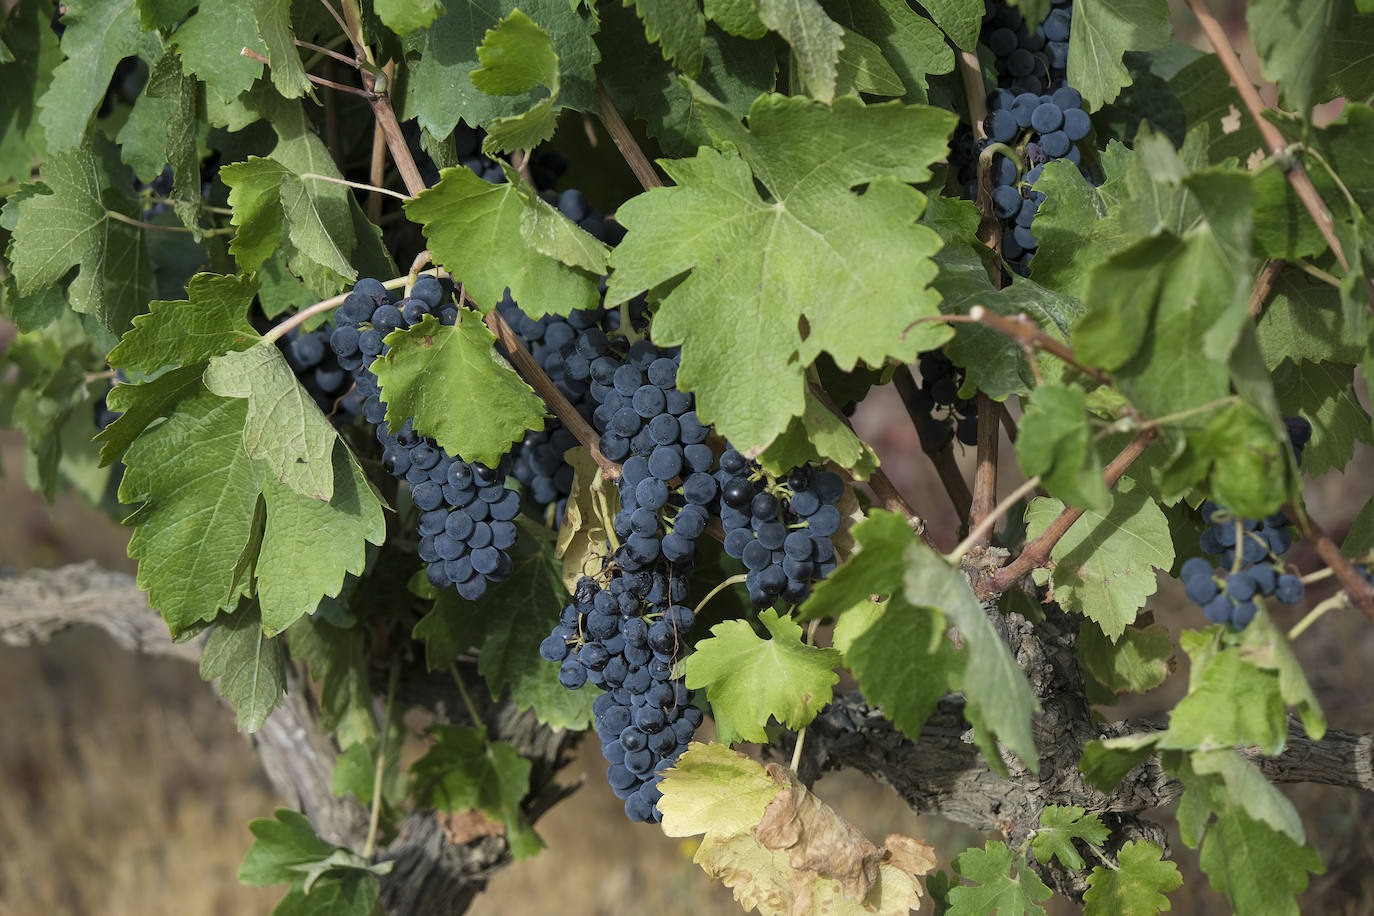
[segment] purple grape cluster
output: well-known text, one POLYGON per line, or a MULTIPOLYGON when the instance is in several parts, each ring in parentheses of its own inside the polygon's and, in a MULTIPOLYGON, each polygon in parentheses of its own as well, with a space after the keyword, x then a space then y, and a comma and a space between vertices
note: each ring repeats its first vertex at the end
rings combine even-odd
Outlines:
POLYGON ((558 626, 539 646, 543 658, 560 664, 559 681, 569 689, 578 689, 587 681, 606 689, 594 702, 595 724, 608 765, 607 779, 617 797, 624 801, 627 818, 641 823, 662 820, 657 805, 662 774, 682 754, 702 720, 701 710, 691 705, 692 692, 671 672, 695 619, 691 609, 672 600, 687 593, 685 573, 661 568, 613 574, 604 588, 594 579, 583 577, 576 586, 572 602, 564 608, 558 626))
POLYGON ((1038 94, 1065 82, 1072 11, 1072 0, 1052 0, 1053 8, 1041 25, 1032 32, 1018 8, 999 2, 988 2, 985 6, 981 39, 994 55, 999 85, 1005 85, 1016 91, 1038 94))
POLYGON ((388 349, 383 339, 394 330, 407 328, 434 314, 444 325, 455 325, 459 313, 435 278, 419 277, 409 296, 393 303, 380 281, 360 280, 336 313, 337 326, 329 340, 340 366, 353 373, 364 420, 376 424, 384 471, 410 483, 412 500, 419 511, 419 556, 427 565, 427 578, 436 588, 454 587, 462 597, 473 600, 483 595, 488 583, 509 577, 513 565, 508 552, 515 542, 517 531, 514 521, 521 508, 520 494, 504 485, 510 470, 507 459, 495 468, 446 454, 435 442, 414 432, 410 419, 394 430, 385 420, 386 408, 376 376, 369 370, 374 360, 388 349))
POLYGON ((331 322, 311 331, 304 331, 296 327, 278 340, 278 344, 294 374, 321 410, 337 426, 341 427, 353 421, 359 413, 363 398, 354 386, 351 373, 340 365, 330 343, 334 328, 331 322))
MULTIPOLYGON (((1297 604, 1304 596, 1304 584, 1298 576, 1285 571, 1281 557, 1292 545, 1291 520, 1281 511, 1259 520, 1238 516, 1211 500, 1205 500, 1199 510, 1207 525, 1199 540, 1199 547, 1205 555, 1217 558, 1222 571, 1217 573, 1217 562, 1199 557, 1190 558, 1181 566, 1180 575, 1188 598, 1201 607, 1211 623, 1229 623, 1238 629, 1245 629, 1256 613, 1255 598, 1272 596, 1286 604, 1297 604)), ((1287 417, 1285 423, 1291 444, 1299 461, 1312 432, 1310 423, 1301 417, 1287 417)))
POLYGON ((925 414, 917 427, 924 448, 931 450, 943 447, 953 434, 961 444, 972 447, 977 444, 978 418, 975 400, 960 397, 958 393, 964 381, 964 369, 954 365, 942 351, 932 350, 921 354, 919 359, 920 385, 916 390, 913 408, 925 414))
POLYGON ((723 452, 716 477, 720 485, 719 513, 725 533, 724 548, 726 554, 741 561, 746 568, 746 585, 751 601, 758 607, 768 607, 780 598, 794 605, 803 601, 810 592, 810 582, 825 578, 837 566, 831 536, 839 529, 842 519, 835 504, 843 494, 843 480, 831 472, 803 467, 794 468, 784 481, 774 480, 732 448, 723 452))

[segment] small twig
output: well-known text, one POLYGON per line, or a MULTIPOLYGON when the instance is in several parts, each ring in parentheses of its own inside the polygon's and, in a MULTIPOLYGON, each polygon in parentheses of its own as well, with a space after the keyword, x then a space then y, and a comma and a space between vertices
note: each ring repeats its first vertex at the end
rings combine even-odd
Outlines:
POLYGON ((993 401, 993 404, 996 409, 1000 422, 1010 442, 1014 445, 1018 437, 1018 427, 1015 420, 1011 415, 1006 403, 1002 401, 993 401))
POLYGON ((1329 597, 1318 604, 1296 624, 1288 632, 1287 637, 1290 642, 1294 641, 1329 611, 1346 606, 1346 598, 1343 592, 1329 597))
POLYGON ((456 664, 451 662, 450 671, 458 691, 474 727, 485 730, 485 725, 478 712, 464 681, 461 676, 456 664))
POLYGON ((1109 424, 1094 436, 1094 442, 1101 441, 1116 434, 1152 430, 1225 407, 1240 400, 1237 395, 1229 395, 1210 402, 1160 417, 1141 421, 1138 415, 1133 412, 1122 418, 1109 424))
POLYGON ((1284 513, 1295 520, 1304 537, 1311 541, 1319 557, 1324 561, 1341 583, 1353 603, 1374 623, 1374 584, 1363 577, 1330 537, 1314 519, 1304 511, 1299 511, 1293 503, 1284 505, 1284 513))
MULTIPOLYGON (((923 450, 934 465, 959 519, 961 527, 969 525, 969 514, 972 498, 966 482, 955 461, 951 444, 952 439, 946 439, 939 447, 928 447, 926 441, 918 437, 923 450)), ((917 408, 917 385, 907 365, 901 365, 895 372, 893 377, 894 385, 913 425, 919 433, 920 423, 929 418, 917 408)))
POLYGON ((598 83, 597 90, 600 119, 622 156, 645 190, 662 187, 664 183, 660 178, 620 115, 602 84, 598 83))
POLYGON ((533 179, 530 169, 531 155, 529 150, 516 150, 511 156, 511 165, 526 182, 533 184, 533 179))
MULTIPOLYGON (((790 764, 790 768, 793 774, 797 774, 801 759, 806 733, 806 728, 804 724, 798 731, 790 764)), ((820 622, 819 618, 813 620, 805 635, 804 644, 810 644, 813 640, 815 632, 820 622)))
POLYGON ((747 574, 738 574, 727 578, 711 589, 696 606, 693 613, 694 617, 699 615, 709 601, 719 593, 728 587, 745 582, 747 579, 747 574))
POLYGON ((1048 334, 1032 319, 1024 313, 1013 316, 1004 316, 980 305, 974 305, 968 312, 968 320, 986 326, 1016 340, 1024 345, 1050 353, 1101 384, 1110 384, 1110 378, 1099 369, 1084 366, 1077 361, 1072 350, 1065 344, 1048 334))
MULTIPOLYGON (((370 161, 369 180, 375 186, 380 186, 383 182, 386 169, 386 155, 387 151, 386 140, 380 121, 375 121, 374 126, 370 161)), ((375 223, 380 218, 383 202, 380 194, 374 192, 369 195, 367 210, 369 220, 375 223)))
POLYGON ((1295 259, 1290 262, 1296 267, 1309 275, 1322 282, 1334 287, 1339 290, 1341 287, 1341 281, 1329 273, 1324 271, 1307 261, 1302 259, 1295 259))
POLYGON ((1286 262, 1280 259, 1273 259, 1266 262, 1257 279, 1249 301, 1249 312, 1252 318, 1258 320, 1278 278, 1286 262))
POLYGON ((1334 572, 1329 566, 1300 577, 1300 581, 1307 585, 1322 581, 1334 575, 1334 572))
MULTIPOLYGON (((1004 592, 1028 572, 1046 564, 1055 545, 1082 515, 1084 510, 1070 507, 1062 511, 1042 534, 1027 545, 1020 555, 1009 564, 978 583, 977 591, 980 597, 986 597, 1004 592)), ((1152 429, 1140 432, 1104 469, 1104 479, 1109 489, 1115 486, 1121 476, 1155 438, 1156 431, 1152 429)))
POLYGON ((375 61, 370 49, 367 44, 362 30, 361 15, 355 0, 339 0, 345 21, 343 25, 345 32, 358 51, 359 58, 375 66, 375 61))
POLYGON ((970 510, 970 521, 973 533, 981 532, 982 544, 975 540, 974 545, 986 546, 986 536, 991 527, 983 524, 992 510, 997 498, 998 458, 1000 431, 996 415, 989 405, 990 399, 983 393, 977 395, 978 415, 978 434, 976 452, 976 462, 970 510))
POLYGON ((588 422, 571 404, 526 349, 500 313, 500 309, 492 308, 484 317, 484 321, 502 346, 518 372, 535 390, 566 428, 588 449, 606 477, 615 480, 619 478, 621 471, 620 465, 606 457, 599 448, 600 437, 588 422))
POLYGON ((373 794, 367 835, 361 855, 365 859, 370 859, 375 850, 380 818, 385 770, 388 753, 390 726, 397 685, 399 680, 400 666, 394 656, 391 662, 378 751, 378 755, 374 770, 373 794))
POLYGON ((329 48, 298 39, 294 40, 295 45, 317 52, 356 69, 358 68, 358 63, 356 59, 339 53, 329 48))
MULTIPOLYGON (((343 293, 316 303, 294 314, 268 330, 263 336, 264 341, 275 341, 316 315, 333 310, 343 303, 349 293, 343 293)), ((381 285, 388 290, 401 289, 414 282, 415 277, 408 275, 383 281, 381 285)), ((450 276, 440 268, 423 272, 438 278, 445 278, 450 276)))
POLYGON ((351 34, 347 24, 340 14, 328 0, 320 0, 322 5, 336 22, 346 37, 350 42, 354 42, 354 36, 351 34))
MULTIPOLYGON (((370 91, 342 84, 307 72, 305 76, 309 81, 318 85, 338 91, 359 96, 370 100, 372 95, 370 91)), ((268 58, 253 51, 245 45, 240 52, 241 56, 249 58, 271 67, 271 63, 268 58)))
POLYGON ((426 265, 430 263, 432 259, 432 254, 430 250, 426 249, 419 252, 413 259, 407 275, 409 279, 408 286, 412 286, 426 265))
MULTIPOLYGON (((1206 5, 1205 0, 1186 0, 1197 19, 1260 133, 1271 155, 1282 161, 1288 158, 1288 144, 1279 129, 1264 116, 1266 107, 1246 73, 1224 29, 1206 5)), ((1301 162, 1293 160, 1285 172, 1287 178, 1314 221, 1343 269, 1349 271, 1350 265, 1334 232, 1334 219, 1301 162)), ((1374 309, 1374 297, 1371 297, 1370 307, 1374 309)))
POLYGON ((973 547, 987 542, 986 536, 999 518, 1006 514, 1017 502, 1035 490, 1041 482, 1041 477, 1036 475, 1019 486, 988 513, 984 517, 962 542, 948 555, 950 562, 957 565, 964 555, 973 547))
POLYGON ((303 173, 298 176, 303 179, 313 179, 341 185, 360 190, 364 190, 375 193, 388 195, 402 201, 411 200, 407 195, 382 187, 316 173, 303 173))

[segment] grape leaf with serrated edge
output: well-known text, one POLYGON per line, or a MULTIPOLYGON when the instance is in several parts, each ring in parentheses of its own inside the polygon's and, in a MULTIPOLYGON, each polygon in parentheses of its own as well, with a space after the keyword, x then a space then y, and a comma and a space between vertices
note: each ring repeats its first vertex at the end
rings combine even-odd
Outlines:
POLYGON ((1076 806, 1047 805, 1041 812, 1040 824, 1035 830, 1032 847, 1036 859, 1042 863, 1048 863, 1051 857, 1057 858, 1062 866, 1069 869, 1084 869, 1084 861, 1072 843, 1072 839, 1079 839, 1092 847, 1101 847, 1108 839, 1109 831, 1096 813, 1087 814, 1084 808, 1076 806))
POLYGON ((1115 98, 1123 87, 1131 83, 1131 76, 1121 60, 1126 52, 1154 50, 1166 44, 1172 38, 1167 0, 1080 0, 1073 9, 1073 26, 1068 56, 1068 83, 1082 93, 1084 110, 1094 111, 1115 98))
POLYGON ((738 740, 767 741, 765 726, 771 717, 793 730, 807 725, 831 699, 834 684, 840 679, 833 669, 840 663, 840 653, 834 649, 809 646, 804 641, 802 628, 788 617, 780 617, 774 609, 761 611, 758 619, 772 637, 761 640, 746 621, 726 621, 711 628, 711 636, 697 642, 694 652, 683 664, 686 685, 693 689, 705 688, 723 744, 738 740))
POLYGON ((411 765, 411 772, 415 780, 415 796, 422 805, 453 813, 475 808, 504 823, 511 853, 518 862, 544 848, 544 842, 529 824, 519 804, 529 790, 530 761, 521 757, 508 743, 489 741, 484 728, 435 725, 427 731, 434 741, 426 754, 411 765))
POLYGON ((1013 856, 1003 842, 989 840, 984 849, 970 848, 954 859, 953 868, 965 879, 976 882, 977 886, 962 884, 951 888, 948 895, 949 905, 948 916, 985 916, 994 909, 999 916, 1044 916, 1045 910, 1037 904, 1051 897, 1052 892, 1029 867, 1023 865, 1012 876, 1013 856))
POLYGON ((273 710, 280 704, 286 682, 285 657, 281 640, 273 640, 264 634, 258 609, 253 604, 218 619, 207 640, 200 661, 200 675, 204 680, 219 679, 219 692, 236 709, 238 729, 243 732, 254 732, 261 728, 273 710))
POLYGON ((844 96, 829 107, 802 99, 763 95, 751 108, 747 130, 725 109, 694 86, 698 111, 717 140, 733 144, 743 158, 704 149, 692 158, 662 162, 677 186, 651 190, 621 205, 616 217, 630 231, 614 251, 606 304, 615 305, 690 270, 690 274, 663 299, 652 330, 656 343, 684 346, 679 385, 696 393, 698 413, 739 448, 754 453, 768 446, 805 407, 805 366, 827 351, 843 371, 861 360, 875 366, 892 356, 905 360, 948 339, 949 330, 931 323, 910 324, 936 313, 937 294, 926 288, 936 272, 928 257, 938 248, 938 236, 914 222, 925 198, 902 182, 925 180, 928 164, 941 154, 953 122, 946 111, 894 103, 869 106, 844 96), (750 334, 722 334, 717 328, 750 326, 750 334), (874 319, 859 326, 852 319, 857 309, 874 319), (766 187, 774 200, 760 199, 756 179, 766 187), (847 189, 865 181, 869 186, 861 197, 847 189), (797 322, 804 317, 810 334, 802 341, 797 322), (844 158, 830 155, 836 147, 849 150, 844 158))
POLYGON ((1183 879, 1174 863, 1163 859, 1163 851, 1152 842, 1131 840, 1123 844, 1116 854, 1118 868, 1112 869, 1096 865, 1087 879, 1087 889, 1084 894, 1085 916, 1152 916, 1171 909, 1171 904, 1165 895, 1181 886, 1183 879))

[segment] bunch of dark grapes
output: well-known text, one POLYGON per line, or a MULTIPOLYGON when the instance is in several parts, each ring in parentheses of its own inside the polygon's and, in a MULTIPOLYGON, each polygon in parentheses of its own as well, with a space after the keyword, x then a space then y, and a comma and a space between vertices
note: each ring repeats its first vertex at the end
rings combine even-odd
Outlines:
POLYGON ((1072 7, 1071 0, 1052 0, 1053 8, 1042 24, 1032 32, 1018 8, 999 2, 989 2, 985 7, 981 37, 984 44, 993 52, 999 83, 1016 91, 1038 94, 1065 82, 1072 7))
MULTIPOLYGON (((1273 596, 1283 603, 1296 604, 1304 597, 1304 585, 1299 577, 1284 570, 1281 557, 1292 545, 1291 522, 1283 512, 1276 512, 1261 520, 1237 516, 1211 500, 1206 500, 1199 509, 1208 526, 1200 537, 1198 546, 1205 555, 1218 558, 1222 572, 1218 576, 1215 562, 1199 557, 1190 558, 1181 566, 1180 576, 1188 598, 1200 606, 1211 623, 1229 623, 1243 630, 1255 616, 1255 596, 1273 596)), ((1301 417, 1289 417, 1284 420, 1298 461, 1312 433, 1310 423, 1301 417)))
POLYGON ((923 421, 918 424, 918 432, 924 448, 932 451, 944 446, 953 434, 963 445, 976 446, 978 433, 978 418, 975 400, 960 397, 958 393, 964 381, 964 370, 954 364, 939 350, 922 353, 919 359, 920 384, 916 391, 913 409, 923 414, 923 421))
POLYGON ((377 379, 370 369, 373 361, 388 350, 383 338, 391 332, 418 323, 426 315, 436 315, 443 324, 454 325, 459 314, 456 306, 446 303, 442 285, 432 277, 420 277, 409 296, 394 304, 380 282, 366 278, 358 283, 336 313, 337 324, 329 343, 341 366, 353 373, 364 420, 377 425, 377 438, 383 448, 382 465, 387 472, 410 483, 412 500, 419 511, 419 555, 427 564, 427 578, 436 588, 454 587, 462 597, 473 600, 484 594, 487 583, 508 577, 513 566, 508 551, 516 539, 515 518, 520 509, 520 495, 505 486, 508 460, 495 468, 447 455, 435 442, 414 432, 410 419, 394 430, 387 424, 377 379))
POLYGON ((751 601, 758 607, 770 606, 780 598, 794 605, 803 601, 809 593, 811 581, 824 578, 837 566, 831 536, 840 528, 841 516, 835 504, 843 494, 843 480, 831 472, 803 467, 794 468, 784 481, 774 480, 732 448, 724 451, 716 477, 720 484, 719 513, 725 533, 724 548, 726 554, 741 561, 747 569, 746 585, 751 601))
POLYGON ((625 814, 634 822, 654 822, 662 819, 657 806, 662 773, 681 756, 702 720, 701 710, 691 705, 692 693, 671 671, 695 619, 691 609, 670 599, 686 592, 685 576, 680 570, 660 568, 614 575, 604 588, 591 578, 581 578, 554 631, 540 645, 543 658, 560 664, 559 681, 569 689, 578 689, 587 680, 607 691, 594 701, 595 724, 608 765, 607 778, 615 794, 625 802, 625 814))

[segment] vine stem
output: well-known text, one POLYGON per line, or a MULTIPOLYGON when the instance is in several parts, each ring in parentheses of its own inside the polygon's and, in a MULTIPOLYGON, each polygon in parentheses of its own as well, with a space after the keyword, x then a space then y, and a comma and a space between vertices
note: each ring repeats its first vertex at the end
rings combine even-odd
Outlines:
MULTIPOLYGON (((1231 82, 1256 125, 1271 155, 1281 162, 1288 157, 1288 146, 1280 130, 1264 116, 1266 107, 1245 71, 1224 29, 1207 6, 1205 0, 1186 0, 1226 71, 1231 82)), ((1284 173, 1344 270, 1349 271, 1350 265, 1334 232, 1334 219, 1301 162, 1293 160, 1284 173)), ((1374 296, 1370 296, 1370 307, 1374 310, 1374 296)))
POLYGON ((968 312, 967 320, 986 326, 1019 342, 1025 347, 1045 351, 1065 362, 1101 384, 1107 385, 1111 384, 1109 377, 1099 369, 1087 367, 1078 362, 1072 350, 1067 345, 1046 333, 1034 320, 1024 313, 1013 316, 1004 316, 979 305, 975 305, 968 312))
POLYGON ((948 556, 951 563, 956 565, 972 547, 986 543, 986 536, 996 522, 1001 517, 1021 499, 1035 490, 1041 484, 1041 477, 1037 474, 1019 486, 987 514, 969 534, 948 556))
POLYGON ((1284 512, 1291 518, 1295 519, 1303 536, 1311 540, 1318 555, 1339 579, 1352 602, 1374 623, 1374 584, 1365 579, 1353 565, 1341 552, 1337 545, 1315 520, 1305 512, 1299 512, 1297 507, 1290 503, 1284 506, 1284 512))
MULTIPOLYGON (((1031 570, 1042 566, 1048 561, 1053 548, 1082 515, 1084 510, 1070 507, 1062 511, 1039 537, 1028 543, 1022 553, 1011 562, 980 582, 976 591, 981 599, 1002 593, 1031 570)), ((1115 486, 1122 475, 1156 437, 1156 430, 1148 429, 1139 433, 1104 469, 1104 479, 1109 489, 1115 486)))
MULTIPOLYGON (((348 94, 356 95, 370 100, 372 94, 370 91, 350 86, 307 72, 305 76, 311 82, 318 85, 348 94)), ((271 63, 268 58, 255 52, 245 46, 240 51, 241 56, 257 61, 270 67, 271 63)))
MULTIPOLYGON (((111 219, 138 228, 147 230, 169 232, 189 233, 194 231, 186 226, 164 226, 143 221, 112 210, 106 210, 106 216, 111 219)), ((201 235, 208 237, 227 234, 235 230, 227 228, 200 229, 201 235)))
POLYGON ((362 854, 363 859, 370 859, 375 850, 379 825, 385 769, 388 752, 390 725, 400 670, 397 660, 394 656, 391 662, 378 751, 378 756, 374 770, 373 793, 368 830, 362 854))
POLYGON ((1000 427, 997 416, 990 406, 992 400, 980 392, 977 396, 978 434, 973 488, 970 507, 970 521, 973 527, 969 537, 974 540, 967 546, 986 546, 991 525, 988 521, 996 502, 1000 427))
MULTIPOLYGON (((1278 278, 1284 267, 1286 262, 1280 259, 1271 259, 1265 263, 1258 277, 1250 298, 1248 308, 1252 319, 1258 320, 1278 278)), ((1339 289, 1339 282, 1335 283, 1339 289)))
POLYGON ((344 64, 357 69, 359 64, 356 59, 347 56, 339 53, 333 49, 296 38, 294 42, 296 46, 308 49, 329 57, 344 64))
POLYGON ((389 189, 373 185, 325 175, 316 173, 302 173, 299 177, 303 179, 312 179, 345 186, 359 190, 363 190, 378 194, 388 195, 404 202, 412 199, 411 197, 389 189))
POLYGON ((708 602, 719 593, 728 587, 745 582, 747 578, 747 574, 737 574, 724 580, 711 589, 698 604, 694 609, 693 616, 698 616, 708 602))
POLYGON ((1334 575, 1334 571, 1328 567, 1302 576, 1300 580, 1306 585, 1312 584, 1327 579, 1334 575))
POLYGON ((1329 273, 1302 259, 1296 259, 1290 262, 1304 272, 1316 279, 1337 289, 1341 289, 1341 284, 1340 280, 1329 273))
POLYGON ((1287 632, 1287 637, 1290 642, 1294 641, 1328 612, 1343 606, 1345 602, 1344 594, 1336 594, 1325 599, 1316 606, 1287 632))
POLYGON ((599 104, 599 117, 620 153, 640 183, 644 191, 665 186, 611 100, 602 83, 597 83, 597 96, 599 104))
POLYGON ((477 711, 476 707, 455 663, 450 663, 450 672, 468 714, 476 728, 485 729, 485 725, 477 711))
MULTIPOLYGON (((801 759, 806 733, 806 726, 802 725, 798 730, 793 752, 790 763, 790 768, 793 774, 797 774, 801 759)), ((817 618, 811 622, 804 639, 804 644, 811 644, 821 619, 817 618)))
POLYGON ((971 496, 967 484, 954 459, 951 438, 938 447, 929 447, 924 439, 919 436, 920 422, 926 418, 917 406, 917 385, 908 366, 902 364, 894 373, 893 382, 913 425, 918 430, 918 437, 923 451, 935 466, 938 475, 959 519, 961 527, 968 527, 971 496))

